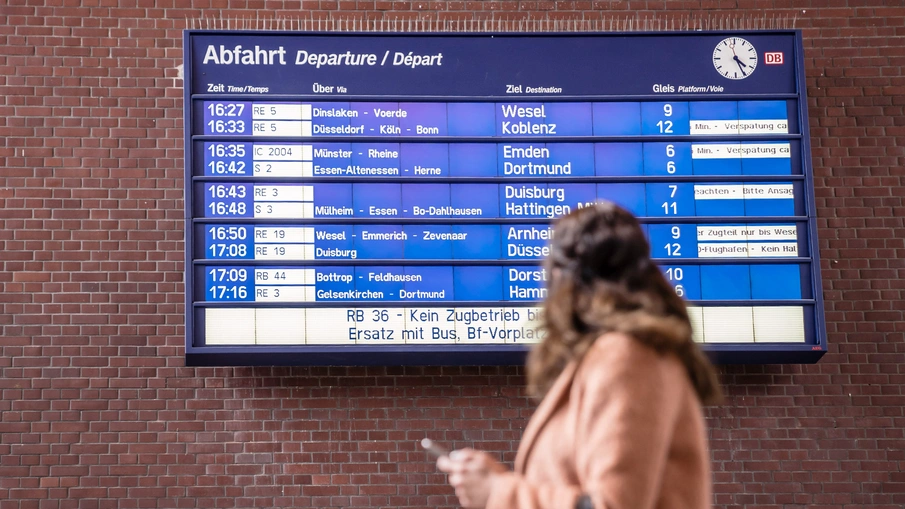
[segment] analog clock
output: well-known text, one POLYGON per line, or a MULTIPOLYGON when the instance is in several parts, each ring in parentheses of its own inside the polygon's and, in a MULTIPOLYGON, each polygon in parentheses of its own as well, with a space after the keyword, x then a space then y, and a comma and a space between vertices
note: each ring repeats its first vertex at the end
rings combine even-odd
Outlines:
POLYGON ((716 69, 722 76, 729 79, 738 80, 746 78, 753 73, 758 63, 757 52, 751 43, 745 39, 738 37, 728 37, 717 44, 713 52, 713 62, 716 69))

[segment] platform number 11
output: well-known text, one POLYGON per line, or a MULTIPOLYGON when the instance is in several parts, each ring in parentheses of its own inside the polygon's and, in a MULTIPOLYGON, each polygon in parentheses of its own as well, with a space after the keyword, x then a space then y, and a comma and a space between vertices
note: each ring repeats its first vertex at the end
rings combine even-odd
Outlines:
MULTIPOLYGON (((677 215, 677 202, 673 201, 662 202, 661 206, 664 210, 664 215, 677 215)), ((672 184, 668 186, 670 190, 670 198, 674 198, 677 192, 678 185, 672 184)))

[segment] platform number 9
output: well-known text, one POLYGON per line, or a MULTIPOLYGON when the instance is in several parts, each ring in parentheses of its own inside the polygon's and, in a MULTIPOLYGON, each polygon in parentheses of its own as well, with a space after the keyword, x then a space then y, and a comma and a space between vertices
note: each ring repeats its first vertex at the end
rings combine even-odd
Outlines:
MULTIPOLYGON (((661 134, 669 134, 673 133, 673 122, 670 120, 662 120, 657 122, 657 126, 661 134)), ((673 113, 673 108, 671 104, 664 104, 663 109, 663 113, 665 117, 671 117, 673 113)))

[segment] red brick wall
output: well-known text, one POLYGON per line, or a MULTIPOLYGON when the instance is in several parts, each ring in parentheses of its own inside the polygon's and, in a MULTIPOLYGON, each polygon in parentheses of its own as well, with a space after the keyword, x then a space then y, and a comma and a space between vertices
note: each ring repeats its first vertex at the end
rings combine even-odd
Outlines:
POLYGON ((189 19, 288 16, 296 18, 417 19, 670 19, 741 23, 795 18, 805 37, 808 91, 830 354, 813 366, 737 366, 724 368, 728 404, 709 412, 716 486, 715 503, 719 508, 900 508, 905 506, 905 367, 905 75, 905 4, 900 0, 513 1, 197 1, 191 9, 178 0, 68 1, 7 0, 0 12, 0 304, 0 509, 238 507, 446 507, 454 504, 451 491, 415 443, 425 434, 452 445, 485 447, 510 462, 531 406, 523 392, 520 368, 184 368, 182 149, 181 31, 189 19))

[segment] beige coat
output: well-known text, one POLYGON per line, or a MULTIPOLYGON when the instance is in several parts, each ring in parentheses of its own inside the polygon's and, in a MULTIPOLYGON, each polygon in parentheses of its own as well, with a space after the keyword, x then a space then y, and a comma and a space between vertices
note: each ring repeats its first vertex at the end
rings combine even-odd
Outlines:
POLYGON ((711 506, 711 474, 702 409, 682 364, 673 356, 661 356, 649 348, 622 334, 610 333, 599 338, 580 363, 570 363, 555 382, 529 422, 517 454, 514 472, 501 475, 494 484, 486 509, 572 509, 581 493, 589 495, 595 509, 705 509, 711 506))

